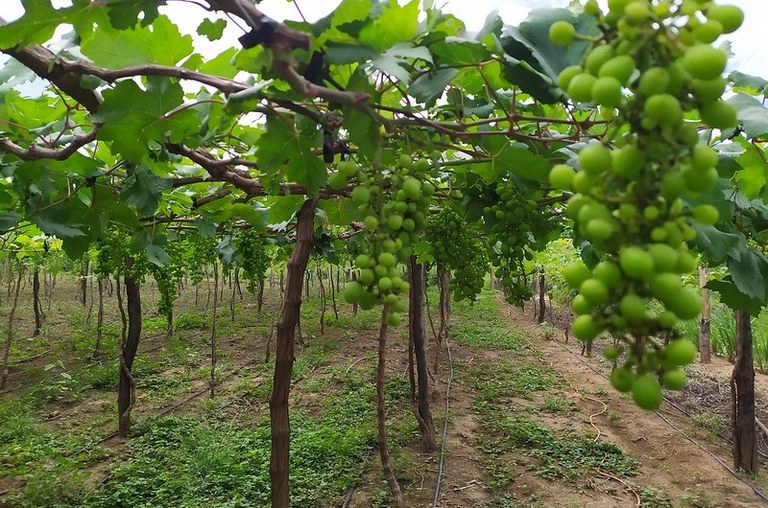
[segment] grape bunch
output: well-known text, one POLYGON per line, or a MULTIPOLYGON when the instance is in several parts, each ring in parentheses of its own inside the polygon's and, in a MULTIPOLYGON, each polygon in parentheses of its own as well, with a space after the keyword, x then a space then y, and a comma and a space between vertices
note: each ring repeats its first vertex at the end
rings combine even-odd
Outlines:
POLYGON ((489 246, 489 253, 492 264, 497 267, 495 275, 500 279, 509 303, 520 305, 533 296, 525 275, 525 262, 533 259, 533 251, 542 250, 546 245, 548 233, 554 227, 552 219, 541 213, 532 194, 523 187, 510 180, 498 183, 495 188, 486 189, 486 199, 494 204, 483 208, 483 223, 486 229, 489 246))
POLYGON ((128 231, 123 228, 109 228, 96 242, 98 251, 95 271, 100 278, 113 276, 117 279, 127 274, 137 283, 142 283, 149 270, 149 262, 145 252, 134 252, 131 246, 131 236, 128 231), (128 270, 127 265, 128 256, 133 259, 132 265, 128 270))
POLYGON ((420 159, 414 162, 409 155, 403 154, 398 159, 397 167, 387 172, 375 170, 368 174, 361 169, 357 173, 359 184, 351 193, 351 198, 361 216, 364 227, 370 237, 371 253, 358 255, 355 259, 355 266, 359 271, 357 280, 348 283, 343 295, 346 302, 359 304, 362 309, 371 309, 376 304, 389 305, 392 311, 388 316, 389 324, 395 326, 400 323, 406 304, 399 296, 408 293, 409 284, 402 276, 402 272, 398 264, 407 261, 412 252, 412 247, 419 239, 426 226, 430 199, 436 188, 426 179, 432 165, 428 159, 420 159))
POLYGON ((482 289, 487 268, 487 258, 482 242, 459 214, 447 206, 441 209, 438 213, 431 215, 425 234, 427 240, 431 247, 433 256, 438 265, 452 270, 452 277, 450 285, 451 293, 456 300, 470 299, 474 301, 482 289))
POLYGON ((185 269, 185 247, 183 243, 179 241, 169 241, 164 245, 164 249, 170 258, 164 265, 160 266, 154 264, 150 265, 150 271, 156 281, 160 297, 158 300, 158 314, 163 315, 167 315, 172 312, 174 304, 178 297, 178 283, 184 277, 185 269))
POLYGON ((271 261, 263 237, 253 228, 239 229, 235 236, 235 240, 237 247, 237 255, 236 262, 242 269, 247 289, 252 294, 256 292, 259 283, 264 281, 271 261))
POLYGON ((186 264, 188 272, 193 284, 197 284, 201 283, 204 277, 204 268, 213 263, 216 257, 216 238, 207 238, 196 236, 188 238, 186 252, 186 264))
MULTIPOLYGON (((638 406, 654 410, 662 401, 661 385, 680 390, 685 384, 685 374, 681 367, 693 361, 697 348, 689 341, 677 339, 664 346, 657 338, 668 335, 678 321, 694 319, 700 312, 699 294, 683 285, 680 276, 692 272, 697 264, 686 243, 697 237, 692 222, 710 226, 719 220, 718 210, 709 204, 686 208, 681 198, 692 198, 711 189, 718 181, 718 153, 700 142, 696 123, 685 120, 696 114, 709 128, 722 129, 736 127, 735 109, 720 99, 726 84, 721 75, 726 65, 726 54, 710 45, 720 34, 734 32, 743 21, 743 13, 735 6, 717 5, 707 0, 675 2, 640 0, 608 0, 609 11, 603 14, 592 0, 585 9, 599 17, 604 35, 593 46, 580 65, 563 69, 557 83, 574 101, 595 103, 612 122, 603 138, 582 148, 578 156, 578 171, 564 164, 551 169, 550 182, 556 188, 575 192, 566 205, 566 215, 574 221, 575 232, 603 253, 602 260, 591 269, 579 262, 565 269, 566 281, 580 293, 573 299, 574 336, 589 341, 606 331, 621 340, 627 348, 624 364, 614 370, 611 381, 619 391, 631 391, 638 406)), ((578 35, 570 24, 559 21, 551 26, 550 37, 554 43, 567 44, 578 35)), ((623 347, 606 349, 608 358, 619 359, 623 347)))

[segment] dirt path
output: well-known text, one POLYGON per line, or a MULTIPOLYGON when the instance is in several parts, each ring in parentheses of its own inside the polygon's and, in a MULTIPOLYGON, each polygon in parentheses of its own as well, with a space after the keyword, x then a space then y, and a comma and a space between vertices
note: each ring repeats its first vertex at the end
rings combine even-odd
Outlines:
MULTIPOLYGON (((730 465, 730 454, 727 444, 715 437, 706 436, 706 431, 666 404, 659 411, 660 415, 637 408, 629 397, 617 393, 598 371, 606 369, 599 358, 586 359, 581 356, 580 343, 563 344, 563 330, 557 330, 557 340, 544 340, 541 329, 518 309, 499 303, 508 331, 522 336, 531 344, 533 354, 466 346, 456 339, 452 341, 455 375, 452 389, 444 468, 438 508, 475 507, 582 507, 599 508, 640 506, 649 507, 712 507, 733 508, 766 506, 749 486, 733 477, 716 459, 730 465), (495 366, 510 361, 515 364, 552 371, 559 381, 545 391, 501 397, 506 413, 552 430, 552 436, 578 436, 601 445, 616 444, 626 456, 638 460, 635 474, 613 475, 600 468, 587 469, 589 473, 565 479, 542 475, 541 463, 522 450, 495 454, 490 448, 494 442, 481 409, 475 407, 483 387, 467 377, 466 372, 492 370, 495 366), (566 410, 547 411, 542 408, 559 400, 568 405, 566 410), (705 447, 705 451, 684 436, 683 432, 705 447)), ((412 446, 399 452, 406 463, 402 474, 415 467, 419 470, 418 479, 403 477, 408 507, 431 507, 440 454, 424 454, 412 446)), ((371 464, 364 488, 352 498, 351 507, 388 506, 372 503, 380 466, 376 457, 371 464)), ((440 381, 434 389, 433 405, 439 437, 441 432, 445 385, 440 381)), ((447 379, 447 370, 441 369, 438 379, 447 379)), ((566 476, 570 466, 563 465, 566 476)))

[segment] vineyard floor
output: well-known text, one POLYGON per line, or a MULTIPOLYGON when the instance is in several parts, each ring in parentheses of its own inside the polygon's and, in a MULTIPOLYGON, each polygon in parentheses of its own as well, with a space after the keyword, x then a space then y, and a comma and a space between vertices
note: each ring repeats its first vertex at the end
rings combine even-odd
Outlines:
MULTIPOLYGON (((267 405, 273 362, 264 360, 280 294, 277 284, 269 290, 263 311, 256 312, 255 297, 245 292, 242 298, 227 285, 218 312, 217 385, 215 398, 208 397, 211 310, 206 288, 184 290, 177 305, 173 338, 165 338, 165 317, 154 315, 155 294, 151 283, 144 286, 144 334, 135 366, 137 393, 132 436, 125 441, 112 437, 116 424, 118 314, 114 296, 107 297, 105 333, 101 353, 93 357, 95 312, 76 302, 74 281, 61 280, 56 288, 42 338, 31 338, 31 296, 23 293, 11 357, 12 373, 0 404, 0 507, 268 507, 269 413, 267 405)), ((610 367, 597 352, 591 360, 581 356, 580 343, 564 343, 562 330, 537 326, 527 314, 503 303, 496 293, 486 289, 476 304, 454 303, 450 326, 451 363, 443 349, 431 396, 439 445, 443 429, 446 382, 454 365, 438 507, 632 507, 764 507, 752 489, 729 474, 716 458, 730 464, 728 444, 716 434, 723 431, 723 401, 712 394, 730 373, 724 362, 705 370, 697 365, 692 390, 673 400, 692 417, 665 403, 657 414, 638 409, 628 397, 617 394, 603 377, 610 367), (707 410, 695 412, 690 405, 703 399, 707 410), (686 439, 684 432, 712 454, 686 439)), ((296 507, 383 507, 392 505, 376 451, 374 380, 379 316, 374 310, 353 315, 350 306, 339 304, 336 318, 328 294, 322 334, 319 286, 314 284, 303 307, 301 324, 304 346, 297 346, 292 397, 292 499, 296 507)), ((441 454, 422 452, 410 403, 407 369, 407 331, 403 325, 390 331, 387 363, 388 423, 393 464, 409 507, 432 507, 441 454)), ((768 399, 766 376, 758 375, 761 410, 768 399)), ((752 480, 763 491, 768 487, 768 469, 752 480)), ((436 320, 436 295, 430 292, 431 316, 436 320)), ((436 349, 430 339, 429 362, 431 368, 436 349)), ((8 301, 3 297, 0 307, 6 318, 8 301)))

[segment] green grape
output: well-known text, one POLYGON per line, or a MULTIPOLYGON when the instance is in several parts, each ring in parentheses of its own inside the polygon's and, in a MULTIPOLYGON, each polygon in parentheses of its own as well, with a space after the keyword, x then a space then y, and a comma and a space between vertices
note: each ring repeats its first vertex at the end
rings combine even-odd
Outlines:
POLYGON ((580 102, 590 102, 592 99, 592 88, 597 79, 594 75, 583 73, 575 76, 569 82, 567 91, 569 96, 575 101, 580 102))
POLYGON ((668 72, 663 67, 652 67, 648 69, 641 75, 638 87, 638 91, 643 95, 650 96, 664 93, 667 89, 670 79, 668 72))
POLYGON ((607 77, 614 78, 621 86, 626 85, 635 69, 635 62, 633 58, 627 55, 619 55, 608 60, 600 66, 598 73, 599 78, 603 78, 607 77))
POLYGON ((628 392, 632 389, 635 377, 630 370, 622 367, 613 369, 610 378, 611 385, 618 391, 623 393, 628 392))
POLYGON ((550 40, 555 44, 565 46, 570 44, 573 40, 575 33, 575 29, 573 25, 565 21, 557 21, 550 26, 549 35, 550 40))
POLYGON ((656 376, 650 373, 639 376, 633 381, 631 390, 633 399, 638 406, 644 409, 654 410, 658 408, 663 400, 661 387, 656 376))
POLYGON ((606 147, 597 143, 586 146, 579 154, 579 159, 582 170, 591 175, 596 175, 601 173, 610 169, 612 165, 612 160, 610 152, 606 147))
POLYGON ((664 373, 662 377, 662 382, 664 386, 670 389, 675 390, 682 390, 686 385, 687 381, 685 372, 681 369, 674 369, 664 373))
POLYGON ((574 336, 581 340, 586 341, 594 339, 602 330, 601 328, 590 315, 580 315, 573 321, 572 328, 574 336))
POLYGON ((549 175, 549 182, 554 188, 562 190, 570 190, 575 174, 574 170, 569 166, 562 164, 558 164, 551 169, 549 175))
POLYGON ((621 300, 619 306, 621 313, 629 322, 645 320, 647 307, 645 301, 640 297, 631 293, 624 296, 621 300))
POLYGON ((572 65, 562 70, 558 76, 557 83, 559 88, 563 90, 567 90, 571 81, 574 77, 583 73, 584 71, 582 67, 577 65, 572 65))
POLYGON ((683 113, 679 100, 672 95, 668 94, 658 94, 650 97, 646 100, 644 107, 644 112, 647 118, 651 119, 658 124, 667 127, 673 126, 678 124, 682 121, 683 113))
POLYGON ((677 339, 670 342, 665 349, 665 358, 672 366, 683 366, 692 363, 695 359, 697 351, 694 343, 686 339, 677 339))
POLYGON ((699 44, 688 49, 682 60, 682 64, 685 69, 694 78, 706 80, 714 79, 720 76, 725 69, 727 58, 723 52, 713 48, 707 44, 699 44))
POLYGON ((736 6, 726 5, 710 5, 706 11, 706 15, 709 20, 717 21, 722 27, 723 33, 731 33, 737 30, 743 22, 744 18, 744 14, 742 10, 736 6))
POLYGON ((628 276, 640 279, 646 279, 653 273, 654 267, 653 258, 649 253, 638 247, 631 246, 622 249, 619 255, 619 259, 621 267, 628 276))
POLYGON ((695 207, 693 211, 693 218, 700 223, 704 225, 713 225, 717 223, 719 219, 719 213, 718 209, 711 205, 707 204, 703 204, 695 207))
POLYGON ((737 123, 737 117, 735 109, 730 105, 721 100, 716 100, 703 105, 699 109, 700 114, 703 122, 714 128, 723 129, 735 127, 737 123))

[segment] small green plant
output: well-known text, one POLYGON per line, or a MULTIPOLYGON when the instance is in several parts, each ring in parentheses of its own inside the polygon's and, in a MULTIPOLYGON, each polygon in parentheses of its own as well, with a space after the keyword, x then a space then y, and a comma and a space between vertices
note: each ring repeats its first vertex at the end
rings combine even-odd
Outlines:
POLYGON ((548 411, 554 413, 565 411, 570 409, 570 403, 564 398, 560 396, 547 396, 544 401, 544 408, 548 411))
POLYGON ((182 314, 175 318, 174 319, 174 328, 177 330, 205 329, 208 325, 207 319, 199 314, 182 314))
POLYGON ((707 430, 711 435, 715 436, 723 432, 727 426, 728 422, 725 416, 709 411, 705 411, 694 414, 692 417, 693 422, 699 426, 707 430))
POLYGON ((613 411, 609 411, 606 416, 607 420, 611 425, 615 425, 619 423, 621 419, 621 415, 617 412, 613 411))
POLYGON ((642 506, 649 508, 674 508, 667 494, 663 490, 655 488, 644 488, 638 492, 641 499, 642 506))
POLYGON ((552 340, 555 334, 556 330, 553 324, 545 321, 539 325, 542 334, 545 340, 552 340))

